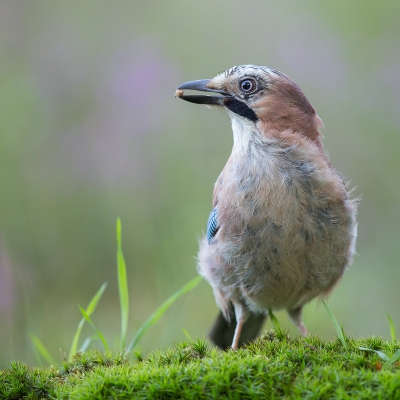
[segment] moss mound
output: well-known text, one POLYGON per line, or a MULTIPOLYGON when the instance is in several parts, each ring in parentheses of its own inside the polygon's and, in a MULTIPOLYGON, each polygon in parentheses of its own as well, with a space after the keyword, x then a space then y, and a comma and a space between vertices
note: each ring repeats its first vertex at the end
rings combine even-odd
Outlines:
POLYGON ((31 368, 19 362, 11 362, 8 368, 0 372, 0 399, 106 399, 125 399, 129 398, 148 399, 208 399, 212 398, 245 399, 263 398, 312 399, 400 399, 400 363, 396 362, 383 369, 385 355, 392 356, 400 347, 400 343, 389 342, 377 337, 356 340, 348 339, 348 350, 344 349, 339 340, 324 341, 315 336, 291 339, 287 335, 270 332, 241 350, 223 352, 216 349, 210 349, 205 341, 200 340, 182 343, 166 351, 151 353, 143 359, 138 353, 130 359, 120 354, 106 354, 95 352, 77 354, 72 363, 66 363, 60 368, 31 368))

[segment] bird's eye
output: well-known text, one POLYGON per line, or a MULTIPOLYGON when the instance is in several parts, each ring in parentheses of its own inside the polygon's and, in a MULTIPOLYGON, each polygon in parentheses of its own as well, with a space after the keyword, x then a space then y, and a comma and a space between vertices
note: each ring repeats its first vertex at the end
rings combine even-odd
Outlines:
POLYGON ((240 83, 240 87, 243 93, 250 93, 254 91, 256 88, 256 84, 254 80, 250 79, 245 79, 240 83))

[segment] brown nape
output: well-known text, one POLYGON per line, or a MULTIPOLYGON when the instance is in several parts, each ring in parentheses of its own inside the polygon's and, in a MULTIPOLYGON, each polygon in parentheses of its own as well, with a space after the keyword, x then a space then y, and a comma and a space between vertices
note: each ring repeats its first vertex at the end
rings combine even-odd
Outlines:
POLYGON ((322 149, 321 136, 319 130, 323 125, 322 121, 317 115, 314 109, 300 88, 293 82, 288 79, 282 78, 276 80, 269 86, 268 95, 255 102, 252 107, 255 111, 258 118, 261 130, 266 133, 277 134, 289 130, 300 133, 313 141, 322 149))

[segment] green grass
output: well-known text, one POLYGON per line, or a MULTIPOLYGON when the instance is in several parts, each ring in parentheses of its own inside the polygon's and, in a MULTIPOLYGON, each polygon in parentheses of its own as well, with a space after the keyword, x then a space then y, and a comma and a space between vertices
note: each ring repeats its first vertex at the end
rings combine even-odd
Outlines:
MULTIPOLYGON (((119 295, 120 299, 121 318, 120 351, 126 354, 132 352, 143 336, 162 316, 175 301, 186 293, 195 288, 202 280, 202 276, 197 276, 184 285, 184 286, 173 294, 156 309, 139 328, 128 346, 126 348, 126 340, 128 328, 129 302, 129 296, 127 280, 127 269, 122 249, 122 227, 120 218, 117 218, 116 228, 117 248, 117 268, 119 295)), ((108 343, 102 333, 93 322, 90 316, 95 310, 108 284, 104 283, 90 301, 86 309, 78 305, 78 307, 83 317, 79 323, 75 334, 72 341, 67 361, 71 362, 73 357, 77 352, 80 337, 85 321, 93 328, 95 334, 85 339, 80 348, 81 352, 86 351, 94 339, 100 339, 106 352, 110 350, 108 343)), ((34 352, 38 361, 39 365, 43 365, 43 361, 48 364, 55 365, 54 360, 42 341, 35 335, 32 332, 30 336, 34 352)))
MULTIPOLYGON (((90 301, 85 311, 85 313, 89 316, 91 315, 96 308, 98 303, 100 300, 106 288, 107 284, 103 282, 103 284, 97 292, 90 301)), ((79 323, 73 339, 69 353, 69 358, 68 356, 69 361, 72 361, 72 357, 77 351, 79 340, 83 326, 86 320, 86 318, 82 318, 79 323)))
POLYGON ((391 338, 395 343, 396 339, 396 332, 394 324, 392 319, 390 315, 388 314, 386 314, 388 319, 389 326, 391 337, 391 338))
MULTIPOLYGON (((105 282, 96 293, 89 303, 89 304, 85 311, 86 316, 90 316, 94 311, 96 309, 97 305, 101 298, 107 285, 105 282)), ((88 319, 84 316, 78 325, 78 327, 73 339, 70 350, 69 355, 69 361, 71 361, 73 355, 77 353, 77 348, 80 336, 84 323, 88 319)), ((85 346, 91 343, 92 338, 88 338, 89 339, 84 342, 85 346)), ((81 312, 82 314, 82 309, 79 305, 81 312)), ((81 346, 81 350, 83 350, 82 348, 81 346)))
MULTIPOLYGON (((358 349, 363 351, 372 352, 378 355, 385 362, 382 367, 384 369, 390 367, 394 363, 400 358, 400 350, 397 350, 393 355, 389 356, 383 352, 375 349, 359 346, 358 349)), ((330 310, 327 304, 323 300, 323 303, 329 316, 341 342, 346 351, 348 348, 346 337, 343 328, 344 327, 340 327, 336 319, 330 310)), ((390 316, 387 313, 392 340, 394 342, 396 342, 395 331, 393 322, 390 316)))
POLYGON ((136 346, 142 337, 151 327, 157 323, 157 322, 165 312, 177 299, 196 287, 202 280, 202 276, 197 276, 191 280, 180 289, 171 296, 155 310, 141 326, 138 330, 131 342, 125 351, 130 352, 136 346))
POLYGON ((126 265, 124 257, 122 250, 122 228, 120 218, 117 218, 116 230, 117 236, 117 257, 118 279, 118 283, 120 299, 121 317, 121 325, 120 348, 121 351, 125 349, 127 331, 128 327, 129 303, 129 297, 127 280, 127 276, 126 265))
POLYGON ((55 364, 55 362, 53 358, 43 343, 37 336, 32 333, 31 332, 30 337, 30 338, 34 346, 34 350, 36 358, 40 366, 41 364, 42 366, 42 360, 45 360, 49 365, 55 364))
POLYGON ((120 399, 134 398, 143 399, 201 399, 218 398, 241 399, 263 398, 310 399, 400 399, 400 366, 398 361, 393 363, 386 369, 382 368, 382 360, 378 353, 395 354, 399 351, 400 343, 384 340, 378 337, 357 340, 346 338, 347 350, 339 339, 327 342, 315 336, 292 338, 287 335, 279 338, 274 331, 270 331, 243 349, 224 352, 209 347, 204 339, 183 342, 173 348, 160 352, 154 352, 143 358, 139 355, 128 357, 123 353, 102 353, 98 351, 79 353, 59 368, 30 368, 23 364, 15 362, 0 373, 0 398, 14 398, 101 399, 105 398, 120 399), (378 351, 362 351, 360 347, 378 351))
POLYGON ((338 336, 344 348, 347 349, 347 342, 344 333, 343 328, 339 326, 339 324, 334 316, 330 310, 328 306, 325 301, 322 301, 327 312, 330 318, 338 336))

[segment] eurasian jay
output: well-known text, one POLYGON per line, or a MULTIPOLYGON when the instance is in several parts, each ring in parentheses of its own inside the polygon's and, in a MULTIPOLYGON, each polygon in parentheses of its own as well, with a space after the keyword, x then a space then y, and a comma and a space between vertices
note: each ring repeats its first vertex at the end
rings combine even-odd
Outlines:
POLYGON ((301 89, 286 75, 270 67, 241 65, 229 69, 210 80, 198 80, 185 83, 177 87, 176 96, 190 102, 224 109, 231 118, 234 142, 231 155, 215 184, 212 207, 205 237, 201 240, 198 258, 198 271, 210 284, 221 312, 210 334, 211 339, 222 349, 231 346, 234 350, 256 337, 269 310, 285 309, 303 336, 308 334, 302 319, 302 307, 317 296, 326 296, 340 279, 352 260, 355 250, 357 225, 355 221, 357 202, 351 198, 347 186, 339 172, 331 166, 322 144, 320 130, 323 124, 301 89), (184 90, 210 91, 213 95, 185 95, 184 90))

